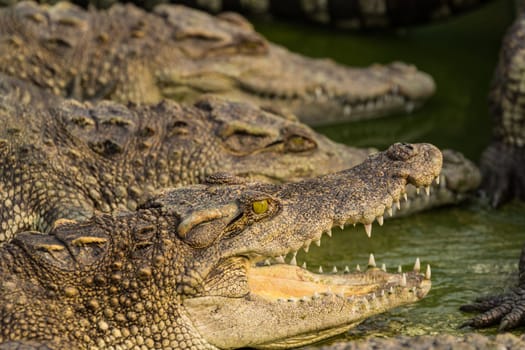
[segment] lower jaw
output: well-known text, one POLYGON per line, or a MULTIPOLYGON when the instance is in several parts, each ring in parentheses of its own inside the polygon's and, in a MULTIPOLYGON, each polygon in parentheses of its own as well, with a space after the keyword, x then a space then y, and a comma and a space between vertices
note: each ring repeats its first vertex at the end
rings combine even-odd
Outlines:
POLYGON ((308 298, 323 293, 332 293, 344 297, 355 297, 364 296, 380 290, 384 287, 395 284, 392 277, 389 282, 389 275, 377 268, 371 269, 364 273, 326 274, 314 274, 300 267, 284 264, 277 264, 277 265, 257 267, 250 268, 248 272, 248 283, 250 291, 255 294, 262 297, 276 300, 281 299, 287 300, 293 298, 299 299, 304 297, 308 298))

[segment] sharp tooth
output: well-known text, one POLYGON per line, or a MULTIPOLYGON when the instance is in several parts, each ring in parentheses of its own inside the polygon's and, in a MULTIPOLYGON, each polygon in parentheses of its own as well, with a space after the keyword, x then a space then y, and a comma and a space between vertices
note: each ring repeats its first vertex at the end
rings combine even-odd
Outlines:
POLYGON ((389 207, 387 210, 389 216, 392 217, 393 215, 393 211, 392 207, 389 207))
POLYGON ((387 265, 383 263, 381 266, 381 270, 385 272, 387 271, 386 266, 387 265))
POLYGON ((341 230, 344 230, 344 224, 340 224, 339 226, 341 230))
POLYGON ((332 233, 331 229, 327 229, 329 230, 325 231, 325 235, 326 234, 330 237, 332 237, 332 233))
POLYGON ((438 175, 435 179, 435 183, 438 185, 440 184, 440 176, 442 175, 438 175))
POLYGON ((291 260, 290 263, 290 265, 297 266, 297 263, 296 256, 294 255, 291 260))
POLYGON ((365 230, 366 233, 369 238, 371 237, 372 229, 372 224, 370 223, 368 224, 364 224, 365 230))
POLYGON ((426 269, 425 275, 425 279, 430 280, 431 278, 431 269, 430 265, 427 264, 426 269))
POLYGON ((406 192, 403 194, 403 197, 406 202, 407 200, 408 202, 408 196, 406 192))
POLYGON ((337 267, 335 266, 333 266, 332 273, 334 273, 334 274, 338 272, 337 267))
POLYGON ((348 266, 345 266, 344 271, 344 273, 350 273, 350 270, 348 266))
POLYGON ((264 265, 269 266, 271 265, 271 263, 269 259, 267 259, 264 261, 264 265))
POLYGON ((420 188, 418 187, 416 187, 416 194, 419 195, 420 193, 420 188))
POLYGON ((402 273, 402 267, 400 264, 398 267, 398 273, 402 273))
POLYGON ((319 238, 318 240, 314 241, 315 245, 317 245, 319 248, 321 244, 321 239, 319 238))
POLYGON ((283 256, 279 256, 274 259, 279 263, 280 263, 284 264, 285 262, 284 258, 283 256))
POLYGON ((393 286, 390 286, 388 293, 391 294, 395 293, 394 292, 393 286))
POLYGON ((395 204, 397 209, 400 210, 401 209, 400 202, 398 199, 395 204))
POLYGON ((375 293, 370 293, 370 298, 371 300, 375 300, 376 296, 375 293))
POLYGON ((312 299, 315 299, 313 300, 318 299, 319 299, 319 294, 316 292, 315 292, 312 297, 312 299))
POLYGON ((369 267, 376 267, 376 264, 375 259, 373 254, 371 253, 369 257, 368 266, 369 267))
POLYGON ((345 116, 349 116, 351 113, 351 107, 349 105, 345 105, 343 109, 343 112, 345 116))
POLYGON ((377 219, 379 225, 382 226, 383 226, 384 222, 384 217, 382 216, 378 216, 377 219))
POLYGON ((321 273, 323 273, 323 269, 322 266, 319 266, 318 272, 321 273))
POLYGON ((358 263, 356 266, 356 271, 359 272, 361 271, 360 265, 358 263))
POLYGON ((430 194, 430 186, 425 186, 425 192, 428 197, 430 194))
POLYGON ((306 252, 304 253, 308 253, 311 242, 310 240, 310 242, 306 242, 303 247, 303 250, 306 252))
POLYGON ((413 268, 414 271, 419 272, 420 270, 420 259, 418 258, 417 257, 413 268))
POLYGON ((307 265, 306 262, 303 262, 302 266, 301 267, 306 270, 307 269, 307 265))
POLYGON ((404 272, 402 275, 401 283, 400 283, 402 287, 406 287, 407 284, 406 275, 404 272))
POLYGON ((382 297, 386 296, 385 295, 385 291, 383 290, 381 290, 380 295, 382 297))

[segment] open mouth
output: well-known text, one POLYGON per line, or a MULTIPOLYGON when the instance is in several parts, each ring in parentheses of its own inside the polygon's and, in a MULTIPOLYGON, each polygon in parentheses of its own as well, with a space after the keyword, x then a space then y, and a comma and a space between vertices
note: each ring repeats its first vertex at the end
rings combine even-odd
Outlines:
POLYGON ((431 270, 430 265, 426 265, 425 271, 421 274, 421 264, 418 257, 411 272, 403 272, 400 265, 395 273, 388 273, 384 264, 380 267, 376 266, 373 254, 371 253, 367 268, 362 271, 360 265, 351 270, 347 265, 342 269, 334 268, 328 271, 323 271, 322 267, 315 273, 308 270, 305 262, 301 267, 294 265, 295 258, 293 256, 290 264, 275 262, 260 263, 249 267, 247 272, 249 289, 251 293, 269 300, 280 302, 306 302, 324 297, 333 297, 347 299, 351 301, 361 299, 371 301, 377 298, 384 298, 402 292, 414 294, 415 299, 420 299, 425 296, 430 288, 431 270))
MULTIPOLYGON (((362 270, 359 265, 352 269, 348 266, 338 269, 334 266, 332 270, 324 271, 321 266, 313 272, 307 268, 307 263, 303 262, 299 268, 297 258, 298 251, 291 251, 286 254, 259 260, 247 267, 248 286, 251 293, 271 301, 284 302, 306 302, 326 297, 347 299, 353 301, 360 299, 367 301, 394 296, 398 298, 400 294, 407 294, 408 299, 420 299, 426 295, 430 288, 431 269, 429 264, 422 272, 420 259, 416 258, 412 271, 403 272, 400 265, 394 273, 388 273, 385 264, 380 267, 376 266, 374 255, 370 255, 367 268, 362 270)), ((322 234, 316 239, 305 242, 302 248, 308 254, 312 242, 320 248, 322 234)), ((387 214, 392 216, 392 206, 398 211, 402 209, 400 199, 394 200, 391 207, 385 209, 383 215, 387 214)), ((417 196, 430 197, 432 185, 423 187, 424 191, 417 190, 417 196)), ((366 223, 364 227, 366 233, 370 238, 372 230, 372 223, 366 223)), ((400 194, 409 209, 410 203, 405 192, 400 194)), ((436 187, 442 184, 442 174, 435 179, 436 187)), ((377 222, 382 226, 384 222, 382 215, 377 217, 377 222)), ((332 229, 323 232, 328 236, 332 237, 332 229)), ((357 223, 347 221, 345 225, 357 225, 357 223)), ((336 225, 343 229, 344 225, 336 225)))

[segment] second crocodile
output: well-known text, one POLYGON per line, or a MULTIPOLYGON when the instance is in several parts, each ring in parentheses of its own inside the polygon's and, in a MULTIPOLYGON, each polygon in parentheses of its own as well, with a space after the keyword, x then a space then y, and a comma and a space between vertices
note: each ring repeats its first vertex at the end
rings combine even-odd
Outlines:
POLYGON ((277 45, 270 43, 252 29, 250 24, 239 16, 231 15, 214 17, 202 12, 181 6, 161 5, 149 13, 130 5, 116 5, 107 10, 84 10, 68 3, 60 3, 51 7, 30 2, 24 2, 0 10, 0 71, 29 81, 56 94, 81 100, 108 99, 123 102, 129 101, 155 103, 164 98, 193 102, 205 93, 243 102, 248 101, 264 106, 290 111, 308 124, 322 124, 373 117, 403 111, 410 111, 424 102, 436 90, 432 78, 414 67, 401 63, 373 66, 366 68, 350 68, 327 60, 313 59, 294 54, 277 45))
MULTIPOLYGON (((245 103, 226 102, 215 99, 204 99, 193 106, 182 106, 170 101, 150 106, 126 106, 113 102, 81 103, 70 100, 63 101, 18 80, 0 75, 0 121, 3 127, 0 131, 0 243, 10 239, 18 232, 24 230, 48 231, 56 220, 89 218, 95 211, 109 212, 126 209, 133 209, 160 188, 168 186, 178 186, 202 182, 206 176, 218 171, 226 171, 248 179, 277 183, 294 181, 341 170, 361 163, 371 151, 338 144, 315 132, 305 125, 245 103)), ((472 163, 451 151, 445 151, 442 183, 434 185, 430 198, 417 196, 413 187, 407 193, 414 200, 399 213, 407 213, 438 205, 457 203, 479 184, 479 173, 472 163)))

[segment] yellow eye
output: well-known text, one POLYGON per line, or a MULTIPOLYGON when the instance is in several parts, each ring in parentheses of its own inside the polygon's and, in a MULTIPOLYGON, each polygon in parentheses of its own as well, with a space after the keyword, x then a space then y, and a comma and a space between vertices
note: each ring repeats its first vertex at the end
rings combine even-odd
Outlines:
POLYGON ((290 138, 290 142, 295 146, 299 146, 299 147, 304 145, 305 143, 305 139, 303 137, 297 136, 295 136, 290 138))
POLYGON ((287 139, 286 146, 287 146, 287 150, 291 152, 302 152, 311 150, 316 148, 316 146, 315 142, 305 137, 298 135, 293 135, 287 139))
POLYGON ((265 199, 261 200, 252 202, 252 207, 253 211, 257 214, 262 214, 268 211, 268 201, 265 199))

